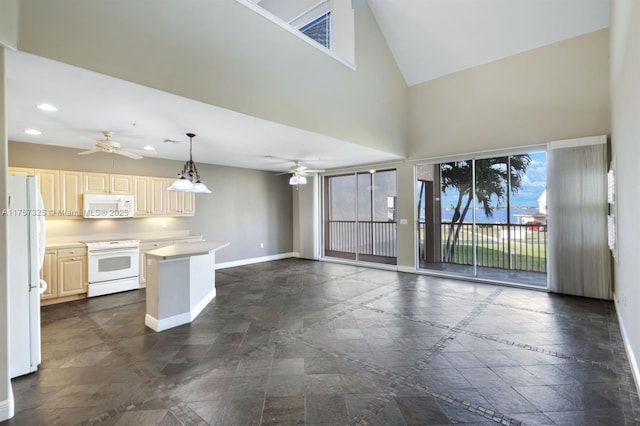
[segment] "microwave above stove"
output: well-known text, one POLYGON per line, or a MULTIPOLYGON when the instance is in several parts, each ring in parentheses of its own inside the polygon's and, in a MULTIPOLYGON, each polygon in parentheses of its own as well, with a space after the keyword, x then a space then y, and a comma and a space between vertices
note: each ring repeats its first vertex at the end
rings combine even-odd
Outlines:
POLYGON ((85 194, 83 197, 83 217, 91 219, 108 219, 133 217, 134 213, 134 195, 100 194, 85 194))

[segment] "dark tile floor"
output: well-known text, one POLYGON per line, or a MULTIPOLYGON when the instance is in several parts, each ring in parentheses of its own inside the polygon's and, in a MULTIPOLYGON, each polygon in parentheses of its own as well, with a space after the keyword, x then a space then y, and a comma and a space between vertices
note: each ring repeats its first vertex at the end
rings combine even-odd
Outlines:
POLYGON ((37 373, 13 380, 17 414, 8 424, 22 425, 89 424, 122 425, 282 425, 289 424, 428 425, 461 424, 610 425, 633 424, 640 421, 640 406, 612 303, 531 291, 321 262, 289 259, 217 271, 218 296, 192 324, 157 333, 144 327, 144 291, 134 291, 43 308, 43 364, 37 373))

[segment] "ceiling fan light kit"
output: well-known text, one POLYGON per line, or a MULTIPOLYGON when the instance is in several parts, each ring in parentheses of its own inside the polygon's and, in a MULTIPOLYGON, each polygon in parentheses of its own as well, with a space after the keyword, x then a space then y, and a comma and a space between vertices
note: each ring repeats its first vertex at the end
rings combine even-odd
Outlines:
POLYGON ((290 178, 289 183, 291 185, 296 185, 307 184, 307 180, 305 176, 298 175, 294 175, 290 178))
POLYGON ((201 182, 197 167, 192 158, 192 140, 196 135, 192 133, 186 133, 190 140, 189 160, 185 163, 181 172, 180 171, 178 179, 167 189, 173 191, 203 193, 212 193, 205 184, 201 182))

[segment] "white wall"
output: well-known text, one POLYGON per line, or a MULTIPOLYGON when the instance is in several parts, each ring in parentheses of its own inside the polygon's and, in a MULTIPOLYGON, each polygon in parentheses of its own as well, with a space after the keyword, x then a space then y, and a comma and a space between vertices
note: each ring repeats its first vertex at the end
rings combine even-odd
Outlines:
POLYGON ((611 87, 612 129, 612 154, 616 170, 616 189, 618 258, 614 265, 615 286, 614 284, 616 305, 637 385, 640 378, 638 367, 640 363, 640 322, 637 315, 640 310, 640 286, 638 286, 638 265, 640 261, 640 251, 638 245, 640 238, 640 222, 638 218, 640 203, 638 184, 640 180, 640 169, 638 165, 640 154, 640 2, 633 0, 612 0, 611 5, 611 87))
MULTIPOLYGON (((7 290, 8 286, 7 255, 7 225, 6 216, 0 214, 0 421, 5 420, 13 416, 13 403, 11 395, 11 385, 9 375, 8 350, 8 299, 7 290)), ((3 209, 7 195, 7 160, 8 156, 7 121, 5 103, 5 48, 0 45, 0 197, 3 201, 3 209)))

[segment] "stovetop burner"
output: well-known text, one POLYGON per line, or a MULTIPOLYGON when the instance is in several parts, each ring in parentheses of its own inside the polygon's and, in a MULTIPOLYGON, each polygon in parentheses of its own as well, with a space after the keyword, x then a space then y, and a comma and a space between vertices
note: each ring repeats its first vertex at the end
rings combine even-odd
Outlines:
POLYGON ((138 248, 140 241, 138 240, 115 240, 111 241, 105 241, 85 242, 89 250, 102 249, 110 249, 117 248, 121 249, 128 248, 138 248))

